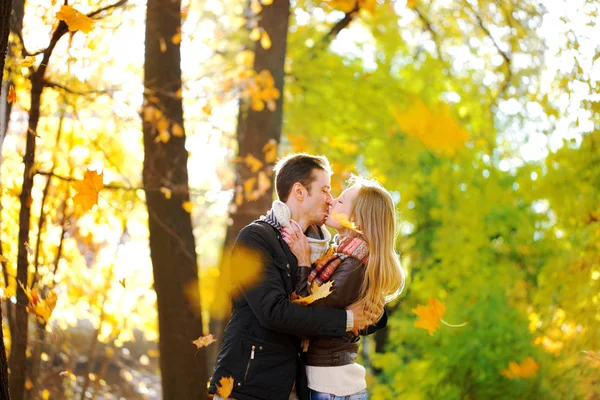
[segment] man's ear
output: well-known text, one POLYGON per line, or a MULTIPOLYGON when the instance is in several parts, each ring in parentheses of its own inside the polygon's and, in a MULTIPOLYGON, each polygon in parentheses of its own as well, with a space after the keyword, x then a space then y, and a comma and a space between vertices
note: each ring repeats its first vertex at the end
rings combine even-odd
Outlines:
POLYGON ((297 182, 293 185, 291 193, 296 198, 296 200, 301 201, 304 199, 306 189, 301 183, 297 182))

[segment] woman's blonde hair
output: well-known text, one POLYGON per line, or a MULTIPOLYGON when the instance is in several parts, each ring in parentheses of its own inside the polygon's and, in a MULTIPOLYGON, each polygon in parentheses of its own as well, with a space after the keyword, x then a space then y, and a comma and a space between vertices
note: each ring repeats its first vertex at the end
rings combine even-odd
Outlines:
POLYGON ((372 310, 384 300, 386 304, 391 301, 401 293, 405 284, 405 273, 401 265, 399 257, 395 250, 396 226, 396 213, 392 197, 380 183, 373 179, 368 179, 357 176, 352 176, 349 181, 349 187, 358 186, 359 190, 353 203, 350 219, 354 221, 361 233, 353 232, 352 235, 360 237, 368 244, 369 256, 363 281, 358 299, 358 303, 363 305, 363 308, 372 310))

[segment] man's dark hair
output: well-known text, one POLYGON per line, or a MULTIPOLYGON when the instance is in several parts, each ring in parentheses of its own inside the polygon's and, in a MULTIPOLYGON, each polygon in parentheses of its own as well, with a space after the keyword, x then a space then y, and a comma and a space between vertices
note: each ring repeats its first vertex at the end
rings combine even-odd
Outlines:
POLYGON ((315 156, 302 153, 297 154, 292 154, 285 157, 278 161, 274 168, 275 176, 276 192, 280 201, 285 202, 288 200, 291 191, 294 184, 298 182, 305 186, 310 194, 312 181, 313 182, 317 179, 313 171, 316 169, 322 170, 330 174, 332 173, 331 167, 326 157, 322 156, 315 156))

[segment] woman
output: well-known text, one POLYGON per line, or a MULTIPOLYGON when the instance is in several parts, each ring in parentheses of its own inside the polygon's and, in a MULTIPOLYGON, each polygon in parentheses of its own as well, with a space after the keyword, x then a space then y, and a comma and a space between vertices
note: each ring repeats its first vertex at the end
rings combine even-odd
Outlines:
MULTIPOLYGON (((316 301, 310 305, 344 308, 357 301, 366 308, 390 301, 400 294, 404 286, 405 276, 394 248, 396 216, 393 201, 389 193, 376 181, 353 176, 349 183, 349 187, 334 201, 325 225, 338 231, 334 240, 333 251, 320 258, 311 266, 311 254, 307 239, 293 223, 290 228, 284 228, 284 238, 298 259, 299 271, 297 294, 305 297, 317 286, 333 280, 333 292, 326 297, 316 301)), ((304 355, 311 400, 331 400, 335 399, 362 400, 367 398, 365 368, 354 362, 358 352, 359 335, 350 332, 343 338, 312 338, 304 355)))

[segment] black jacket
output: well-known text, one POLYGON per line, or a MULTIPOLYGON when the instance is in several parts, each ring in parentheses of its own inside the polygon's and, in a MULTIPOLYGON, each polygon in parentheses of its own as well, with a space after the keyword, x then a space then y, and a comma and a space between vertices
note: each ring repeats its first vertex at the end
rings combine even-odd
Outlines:
POLYGON ((296 379, 296 391, 300 400, 308 400, 304 365, 299 357, 300 343, 299 336, 310 337, 318 336, 343 337, 346 333, 346 310, 324 307, 308 307, 291 303, 290 298, 295 287, 297 271, 297 260, 276 229, 264 222, 255 221, 240 231, 232 252, 243 246, 259 251, 263 266, 262 276, 252 287, 241 289, 239 295, 234 296, 232 316, 225 330, 222 346, 216 360, 216 365, 208 388, 209 393, 216 393, 216 384, 223 377, 234 377, 234 386, 230 397, 240 400, 287 400, 296 379))

